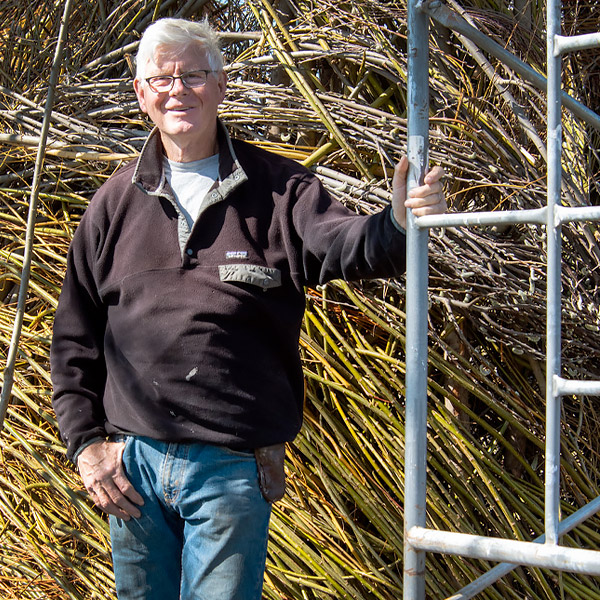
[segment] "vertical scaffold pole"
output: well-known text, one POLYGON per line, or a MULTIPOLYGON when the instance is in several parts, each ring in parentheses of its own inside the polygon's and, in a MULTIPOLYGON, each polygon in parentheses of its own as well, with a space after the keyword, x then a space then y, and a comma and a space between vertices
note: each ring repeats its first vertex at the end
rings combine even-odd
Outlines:
POLYGON ((560 0, 547 0, 547 89, 548 97, 547 120, 547 157, 548 163, 547 186, 547 316, 546 381, 546 448, 545 471, 545 531, 547 544, 558 544, 559 533, 560 471, 560 432, 561 398, 554 388, 554 378, 561 375, 561 227, 556 216, 557 212, 556 208, 561 202, 561 147, 562 137, 561 114, 561 56, 555 50, 557 37, 560 33, 561 14, 560 7, 560 0))
MULTIPOLYGON (((404 573, 403 600, 425 600, 425 552, 412 547, 407 541, 407 533, 413 526, 425 527, 426 518, 427 386, 428 245, 428 230, 416 227, 413 215, 409 211, 407 236, 406 315, 406 417, 405 440, 404 573)), ((421 184, 428 161, 429 98, 428 93, 428 16, 420 10, 417 0, 408 0, 408 146, 407 152, 409 161, 408 189, 421 184)))

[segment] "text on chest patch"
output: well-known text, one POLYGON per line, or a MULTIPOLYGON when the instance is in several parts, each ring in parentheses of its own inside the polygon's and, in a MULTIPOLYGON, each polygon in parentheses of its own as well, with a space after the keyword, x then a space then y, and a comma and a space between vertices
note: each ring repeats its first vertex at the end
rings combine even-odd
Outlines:
POLYGON ((229 259, 234 260, 247 259, 248 257, 248 252, 243 250, 237 250, 233 251, 227 251, 226 254, 226 259, 231 260, 229 259))

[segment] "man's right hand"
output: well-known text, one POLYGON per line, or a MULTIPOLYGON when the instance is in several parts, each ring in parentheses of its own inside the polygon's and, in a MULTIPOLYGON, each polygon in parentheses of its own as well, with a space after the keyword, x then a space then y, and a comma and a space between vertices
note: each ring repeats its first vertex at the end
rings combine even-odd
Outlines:
POLYGON ((122 463, 122 458, 125 442, 116 442, 100 440, 84 448, 77 458, 77 464, 81 478, 94 503, 105 512, 127 521, 132 517, 139 518, 142 512, 136 507, 144 505, 144 500, 131 484, 125 474, 122 463))

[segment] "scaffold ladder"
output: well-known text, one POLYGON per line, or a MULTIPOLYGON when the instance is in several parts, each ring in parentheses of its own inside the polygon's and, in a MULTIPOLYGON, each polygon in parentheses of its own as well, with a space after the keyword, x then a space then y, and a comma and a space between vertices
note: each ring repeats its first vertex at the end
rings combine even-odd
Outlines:
POLYGON ((600 510, 600 496, 561 522, 559 515, 560 491, 560 430, 561 398, 565 395, 600 395, 600 381, 566 380, 561 375, 561 225, 575 221, 600 221, 600 207, 567 207, 561 205, 561 113, 563 104, 577 116, 598 127, 600 116, 561 92, 562 56, 568 52, 600 46, 600 33, 571 36, 561 36, 561 0, 547 0, 547 75, 546 79, 454 14, 438 0, 408 0, 408 129, 409 187, 421 183, 428 160, 428 53, 429 19, 434 19, 446 27, 460 32, 539 86, 544 82, 547 93, 547 203, 544 208, 531 210, 463 213, 408 218, 407 265, 406 406, 404 555, 404 600, 425 600, 425 557, 427 552, 443 553, 498 562, 497 566, 445 600, 468 600, 520 565, 568 571, 600 576, 600 551, 561 546, 558 538, 600 510), (528 223, 545 225, 547 240, 546 411, 545 484, 545 534, 530 542, 472 535, 426 528, 427 379, 428 233, 430 228, 496 225, 505 223, 528 223))

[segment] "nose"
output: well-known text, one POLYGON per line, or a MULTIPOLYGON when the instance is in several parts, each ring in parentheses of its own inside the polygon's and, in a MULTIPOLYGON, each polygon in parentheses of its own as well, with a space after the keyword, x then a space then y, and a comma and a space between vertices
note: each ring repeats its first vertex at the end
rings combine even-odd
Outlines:
POLYGON ((173 96, 178 95, 182 93, 187 93, 187 89, 184 85, 181 79, 182 78, 176 78, 173 80, 173 84, 169 93, 173 96))

